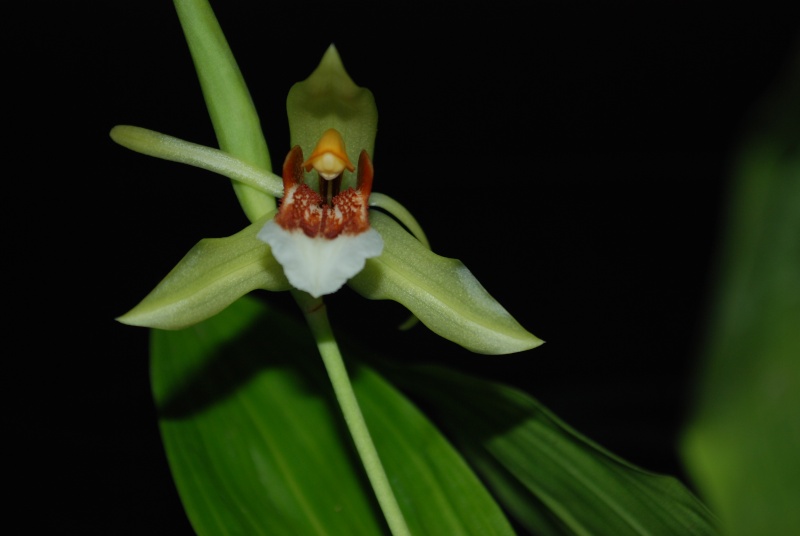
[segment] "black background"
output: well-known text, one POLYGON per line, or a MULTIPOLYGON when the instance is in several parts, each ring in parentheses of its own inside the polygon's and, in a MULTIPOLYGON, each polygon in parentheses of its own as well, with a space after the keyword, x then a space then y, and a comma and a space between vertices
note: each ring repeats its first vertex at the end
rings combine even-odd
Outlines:
MULTIPOLYGON (((406 314, 396 303, 369 302, 347 289, 327 299, 333 321, 341 332, 357 331, 393 359, 437 360, 522 387, 591 439, 644 468, 685 478, 677 451, 680 430, 691 406, 691 386, 698 360, 732 161, 753 105, 775 81, 796 47, 796 14, 754 2, 733 7, 694 2, 532 4, 524 9, 496 4, 453 9, 431 5, 398 9, 345 3, 278 5, 265 2, 217 2, 213 6, 254 98, 273 157, 279 164, 289 147, 284 103, 290 85, 309 76, 330 43, 336 44, 351 78, 375 94, 380 116, 375 155, 375 189, 396 198, 417 216, 438 254, 461 259, 523 326, 548 342, 522 355, 475 356, 419 327, 405 334, 394 329, 406 314)), ((54 208, 38 215, 47 244, 29 253, 48 274, 33 299, 57 329, 51 337, 28 339, 25 348, 45 382, 25 383, 24 406, 36 412, 35 426, 53 446, 53 470, 36 491, 76 499, 63 522, 88 534, 190 534, 162 450, 148 380, 147 330, 119 324, 113 320, 136 304, 200 238, 229 235, 247 224, 226 178, 137 154, 112 143, 107 132, 116 124, 134 124, 207 145, 216 143, 175 11, 170 2, 112 2, 97 10, 75 13, 38 34, 45 47, 41 106, 51 114, 31 140, 51 136, 53 152, 33 165, 48 169, 27 193, 45 191, 54 208)), ((269 297, 294 315, 288 294, 269 297)))

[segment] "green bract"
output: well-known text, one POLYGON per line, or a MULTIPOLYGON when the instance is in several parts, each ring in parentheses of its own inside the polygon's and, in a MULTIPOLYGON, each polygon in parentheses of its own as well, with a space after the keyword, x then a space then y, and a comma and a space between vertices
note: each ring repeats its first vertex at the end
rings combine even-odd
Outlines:
MULTIPOLYGON (((413 216, 395 201, 382 194, 371 195, 370 205, 388 211, 413 232, 413 236, 385 214, 370 210, 370 222, 384 240, 383 254, 366 260, 366 267, 347 284, 367 299, 390 299, 403 304, 432 331, 472 351, 485 354, 504 354, 530 349, 542 344, 541 340, 526 330, 492 297, 460 261, 439 256, 429 250, 426 240, 413 216)), ((117 320, 127 324, 165 329, 182 329, 213 316, 242 296, 256 289, 275 291, 291 289, 282 267, 273 257, 269 246, 255 237, 259 230, 275 213, 271 210, 231 237, 201 240, 156 287, 144 300, 117 320)), ((345 71, 337 50, 331 45, 316 70, 304 81, 291 87, 287 103, 292 145, 299 145, 306 155, 310 154, 321 134, 329 127, 342 133, 350 160, 355 162, 363 149, 372 154, 377 127, 377 112, 372 94, 368 89, 358 87, 345 71)), ((252 190, 279 197, 283 194, 281 178, 223 151, 198 145, 137 127, 117 125, 110 134, 117 143, 142 153, 215 171, 252 190)), ((343 188, 354 184, 356 176, 345 170, 343 188)), ((317 179, 313 173, 306 173, 305 179, 312 188, 317 179)))

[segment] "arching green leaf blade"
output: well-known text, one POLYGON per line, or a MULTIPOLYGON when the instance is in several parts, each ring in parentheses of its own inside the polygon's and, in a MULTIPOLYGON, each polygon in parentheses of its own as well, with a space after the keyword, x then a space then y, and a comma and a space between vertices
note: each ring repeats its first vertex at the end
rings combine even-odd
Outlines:
POLYGON ((354 385, 359 401, 399 503, 413 534, 473 535, 478 536, 503 535, 512 536, 514 533, 500 508, 460 455, 443 437, 438 429, 407 399, 373 370, 362 365, 356 372, 354 385))
POLYGON ((716 534, 715 521, 709 510, 677 479, 645 471, 628 463, 575 432, 528 395, 510 387, 436 367, 421 367, 414 370, 408 368, 386 371, 387 376, 430 408, 430 414, 484 479, 501 502, 519 522, 534 534, 551 535, 639 535, 660 534, 703 535, 716 534))
MULTIPOLYGON (((220 149, 252 165, 268 171, 272 170, 270 157, 257 112, 241 72, 211 7, 207 0, 173 0, 194 63, 210 117, 212 121, 220 149)), ((248 218, 253 221, 276 208, 274 197, 244 184, 234 181, 233 188, 248 218)))
POLYGON ((240 300, 217 316, 183 331, 152 330, 151 371, 153 391, 160 417, 160 429, 173 476, 188 517, 199 535, 383 534, 382 521, 364 484, 357 458, 351 453, 323 372, 297 353, 310 350, 296 327, 267 314, 256 300, 240 300))
POLYGON ((759 534, 800 534, 800 346, 800 47, 796 47, 785 74, 757 106, 731 175, 731 192, 717 273, 700 373, 698 378, 697 407, 683 434, 683 456, 696 485, 721 517, 727 535, 744 536, 759 534))
MULTIPOLYGON (((292 317, 269 310, 264 303, 248 295, 212 318, 182 331, 152 330, 152 381, 164 444, 179 493, 194 528, 202 536, 229 534, 287 534, 374 535, 388 533, 343 421, 321 361, 305 327, 292 317)), ((395 493, 413 534, 479 535, 513 535, 503 512, 463 459, 415 406, 370 368, 353 361, 349 366, 356 394, 395 493)))

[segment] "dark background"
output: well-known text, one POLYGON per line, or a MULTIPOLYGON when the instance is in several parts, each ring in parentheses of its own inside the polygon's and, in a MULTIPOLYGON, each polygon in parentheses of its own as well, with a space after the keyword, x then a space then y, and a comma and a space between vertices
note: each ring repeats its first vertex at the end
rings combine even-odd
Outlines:
MULTIPOLYGON (((418 327, 404 334, 393 329, 406 315, 397 303, 369 302, 347 289, 327 299, 333 322, 342 334, 356 329, 393 359, 433 359, 522 387, 580 431, 621 456, 649 470, 685 477, 677 452, 679 434, 691 405, 692 380, 698 361, 732 161, 754 103, 773 84, 795 48, 799 26, 795 14, 757 2, 721 7, 699 2, 530 4, 525 11, 496 4, 476 8, 410 7, 399 9, 342 3, 280 5, 264 2, 215 2, 214 7, 258 108, 274 161, 280 163, 289 147, 284 102, 290 85, 309 76, 329 44, 334 42, 353 81, 374 91, 380 115, 375 155, 375 189, 396 198, 417 216, 437 253, 461 259, 521 324, 548 343, 532 351, 510 356, 476 356, 418 327)), ((52 107, 59 151, 49 159, 62 171, 47 176, 56 211, 46 218, 49 245, 42 261, 57 282, 43 298, 55 306, 58 334, 32 343, 34 354, 57 356, 45 366, 48 388, 29 398, 31 408, 47 407, 37 425, 66 456, 54 465, 70 469, 64 477, 51 477, 49 490, 77 499, 65 522, 87 534, 190 534, 161 446, 148 378, 147 330, 117 324, 113 318, 134 307, 200 238, 230 235, 247 224, 226 178, 140 155, 113 144, 107 133, 115 124, 133 124, 211 146, 216 142, 178 21, 171 2, 113 2, 98 11, 75 14, 80 25, 58 24, 46 37, 50 70, 44 107, 52 107)), ((294 315, 288 293, 269 297, 294 315)))

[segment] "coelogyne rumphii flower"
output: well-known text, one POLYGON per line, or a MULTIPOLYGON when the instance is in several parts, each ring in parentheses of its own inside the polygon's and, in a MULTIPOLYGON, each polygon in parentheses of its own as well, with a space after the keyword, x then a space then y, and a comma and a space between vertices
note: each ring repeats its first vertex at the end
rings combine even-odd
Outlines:
POLYGON ((363 269, 366 259, 379 256, 383 249, 383 241, 378 233, 369 226, 368 205, 372 184, 373 168, 367 152, 362 149, 359 159, 356 187, 339 192, 344 169, 355 171, 345 152, 342 137, 335 129, 329 129, 323 135, 310 158, 304 163, 302 149, 296 145, 286 158, 283 171, 284 196, 278 214, 266 223, 257 236, 271 246, 273 254, 283 267, 287 277, 294 287, 317 297, 335 292, 349 279, 363 269), (303 168, 307 171, 313 168, 319 173, 321 192, 316 192, 303 182, 303 168))
POLYGON ((368 299, 393 299, 408 308, 419 320, 436 333, 477 353, 501 354, 528 350, 543 342, 526 330, 491 296, 460 261, 435 255, 415 219, 402 205, 382 194, 372 192, 373 169, 371 159, 377 127, 377 110, 371 91, 357 86, 347 74, 336 49, 331 44, 316 70, 305 80, 291 87, 287 103, 292 148, 285 160, 282 179, 267 170, 257 168, 222 151, 198 145, 137 127, 119 125, 110 131, 114 141, 139 152, 212 170, 250 187, 248 194, 283 197, 279 210, 251 218, 254 223, 230 237, 201 240, 139 305, 117 319, 127 324, 166 329, 181 329, 210 317, 253 289, 280 291, 296 288, 316 297, 335 292, 345 283, 368 299), (367 207, 381 208, 399 220, 405 228, 387 214, 367 207))

